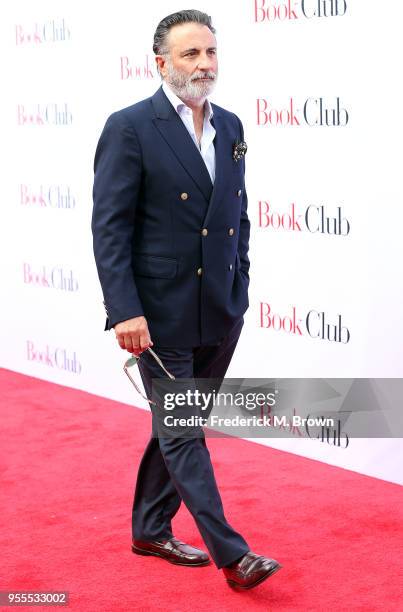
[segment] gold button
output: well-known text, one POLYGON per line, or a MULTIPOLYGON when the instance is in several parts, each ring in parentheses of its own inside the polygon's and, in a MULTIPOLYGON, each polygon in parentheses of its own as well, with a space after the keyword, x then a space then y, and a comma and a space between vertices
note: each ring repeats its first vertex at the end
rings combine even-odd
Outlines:
POLYGON ((237 196, 240 197, 242 195, 242 191, 240 188, 237 192, 237 196))
POLYGON ((231 265, 233 264, 229 264, 228 268, 231 272, 233 266, 231 265))
POLYGON ((188 195, 186 192, 182 192, 180 196, 182 200, 187 200, 189 196, 188 195))
POLYGON ((207 236, 208 235, 208 231, 207 228, 203 228, 201 233, 202 233, 203 236, 207 236))
POLYGON ((201 276, 202 274, 202 268, 198 268, 197 272, 198 276, 201 276))
POLYGON ((233 228, 229 228, 228 233, 231 237, 234 233, 234 229, 233 228))

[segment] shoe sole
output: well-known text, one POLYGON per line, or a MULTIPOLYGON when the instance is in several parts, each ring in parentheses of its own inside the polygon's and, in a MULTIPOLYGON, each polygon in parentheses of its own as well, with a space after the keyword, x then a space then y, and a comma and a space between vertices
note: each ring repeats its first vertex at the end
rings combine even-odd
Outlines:
POLYGON ((210 559, 201 562, 195 563, 186 563, 170 559, 156 552, 149 551, 139 548, 135 546, 132 546, 132 553, 145 556, 153 556, 161 558, 173 564, 182 566, 193 567, 197 567, 206 566, 210 564, 210 559))
POLYGON ((258 580, 251 584, 247 585, 241 585, 231 580, 227 580, 227 583, 233 588, 244 590, 247 590, 255 587, 260 584, 269 577, 271 576, 284 566, 280 565, 282 564, 278 564, 275 566, 264 575, 258 579, 258 580))

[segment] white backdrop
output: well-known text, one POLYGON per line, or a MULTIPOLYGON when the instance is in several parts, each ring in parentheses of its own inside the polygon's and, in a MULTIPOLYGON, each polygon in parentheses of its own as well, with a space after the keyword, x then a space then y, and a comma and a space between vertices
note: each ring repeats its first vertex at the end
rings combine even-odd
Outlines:
MULTIPOLYGON (((240 115, 247 143, 247 187, 252 228, 250 249, 251 269, 250 304, 244 331, 227 376, 245 377, 402 377, 402 283, 401 278, 403 209, 401 179, 401 25, 403 6, 396 0, 381 3, 370 0, 207 0, 192 6, 211 14, 217 31, 220 79, 212 100, 240 115)), ((103 332, 105 316, 93 255, 91 230, 93 158, 98 138, 108 114, 152 94, 159 86, 152 53, 152 35, 160 18, 184 7, 176 2, 156 0, 152 3, 125 1, 88 3, 57 0, 17 1, 2 4, 0 38, 3 71, 1 103, 3 219, 0 230, 2 294, 1 365, 6 368, 132 404, 140 404, 121 368, 127 355, 117 345, 113 332, 103 332)), ((393 481, 399 482, 398 459, 403 459, 399 440, 352 440, 347 450, 308 440, 270 440, 271 445, 393 481)))

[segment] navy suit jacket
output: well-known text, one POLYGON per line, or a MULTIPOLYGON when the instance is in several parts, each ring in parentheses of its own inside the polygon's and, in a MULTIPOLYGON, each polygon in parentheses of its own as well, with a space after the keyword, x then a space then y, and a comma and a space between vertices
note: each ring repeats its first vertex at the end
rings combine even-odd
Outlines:
POLYGON ((216 105, 212 105, 215 131, 216 176, 213 187, 206 165, 181 119, 160 87, 152 97, 111 114, 107 120, 95 151, 92 226, 94 253, 107 315, 105 330, 111 329, 116 323, 141 315, 146 316, 152 341, 156 346, 187 347, 218 343, 248 308, 249 263, 248 252, 250 225, 247 213, 247 197, 244 184, 244 158, 238 161, 233 160, 233 145, 243 139, 242 124, 236 115, 216 105))

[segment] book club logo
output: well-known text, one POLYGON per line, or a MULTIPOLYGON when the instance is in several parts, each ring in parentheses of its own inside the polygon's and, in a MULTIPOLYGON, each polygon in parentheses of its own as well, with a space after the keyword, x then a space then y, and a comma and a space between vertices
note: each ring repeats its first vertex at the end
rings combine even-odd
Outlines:
POLYGON ((23 280, 24 284, 40 288, 52 289, 69 292, 77 292, 79 287, 77 279, 76 279, 72 270, 66 270, 61 266, 48 267, 44 265, 35 267, 28 263, 24 262, 23 267, 23 280))
POLYGON ((26 357, 29 362, 37 363, 52 368, 57 369, 76 374, 80 374, 82 370, 82 366, 77 357, 76 351, 72 352, 63 347, 52 347, 47 344, 44 346, 38 347, 32 340, 26 340, 26 357))
POLYGON ((254 14, 254 23, 290 22, 300 19, 313 19, 335 17, 343 17, 347 12, 347 0, 253 0, 254 14))
POLYGON ((19 201, 20 205, 29 208, 42 208, 65 209, 73 209, 76 205, 76 199, 69 185, 56 184, 48 185, 37 185, 21 184, 18 186, 19 194, 19 201))
POLYGON ((321 442, 326 444, 344 449, 348 448, 349 442, 349 437, 347 433, 342 430, 342 423, 340 419, 333 419, 333 425, 327 424, 325 417, 318 417, 326 423, 313 425, 310 422, 310 414, 305 419, 299 416, 296 408, 294 406, 291 418, 283 417, 286 423, 282 421, 276 422, 274 418, 274 411, 272 407, 268 405, 260 406, 260 418, 269 420, 267 425, 280 431, 284 431, 295 437, 302 438, 302 437, 321 442), (303 421, 303 429, 294 422, 299 420, 303 421))
POLYGON ((127 80, 149 80, 155 78, 155 69, 147 53, 144 58, 140 60, 137 58, 130 58, 127 56, 120 56, 120 79, 124 81, 127 80))
POLYGON ((350 331, 343 323, 342 314, 330 315, 324 311, 319 311, 311 308, 306 314, 301 314, 299 310, 296 306, 290 306, 287 312, 277 312, 269 302, 260 302, 260 314, 259 327, 263 329, 268 329, 272 331, 285 333, 291 336, 298 337, 305 337, 343 344, 347 344, 350 340, 350 331))
POLYGON ((17 105, 17 124, 20 126, 57 126, 55 127, 71 125, 73 120, 72 115, 67 103, 49 103, 47 104, 28 104, 30 105, 20 104, 17 105))
POLYGON ((284 209, 280 210, 275 207, 267 200, 258 200, 258 227, 265 229, 274 231, 297 232, 308 232, 314 234, 319 234, 339 236, 346 236, 350 233, 351 223, 349 219, 343 214, 342 205, 332 209, 325 205, 318 205, 310 204, 304 207, 297 206, 294 202, 290 204, 284 209))
POLYGON ((269 127, 345 127, 349 122, 349 113, 341 101, 340 97, 331 98, 321 97, 310 97, 300 101, 291 96, 283 102, 277 103, 265 98, 258 98, 256 101, 256 120, 258 126, 269 127))
POLYGON ((60 19, 50 19, 45 21, 30 23, 32 24, 15 24, 15 40, 17 46, 39 46, 54 43, 64 43, 71 40, 71 32, 69 27, 67 26, 64 18, 60 19))

